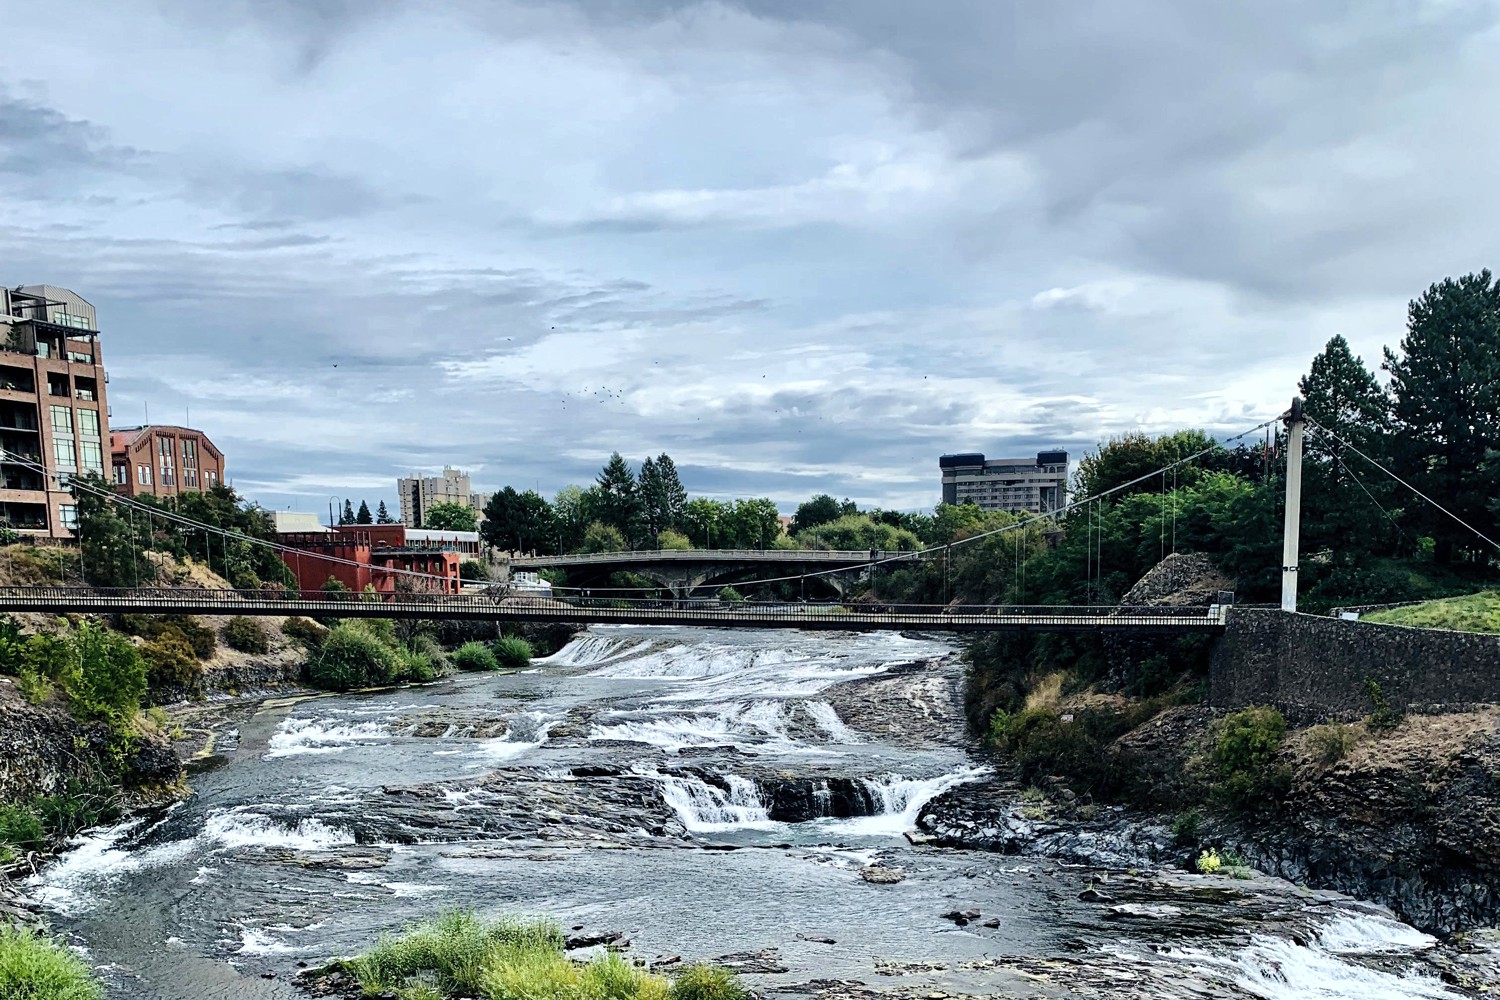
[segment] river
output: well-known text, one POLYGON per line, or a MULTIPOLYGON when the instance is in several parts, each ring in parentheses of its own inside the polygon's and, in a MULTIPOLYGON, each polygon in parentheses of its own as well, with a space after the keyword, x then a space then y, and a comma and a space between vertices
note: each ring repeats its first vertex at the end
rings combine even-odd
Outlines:
POLYGON ((191 781, 193 796, 168 810, 89 834, 30 884, 60 930, 84 948, 118 998, 292 998, 297 969, 364 949, 377 935, 450 906, 552 915, 581 934, 619 933, 631 956, 659 964, 725 957, 759 990, 801 996, 1004 996, 1386 998, 1469 996, 1434 975, 1434 941, 1368 906, 1263 880, 1235 885, 1175 872, 1115 872, 907 843, 922 806, 947 789, 985 774, 963 745, 955 700, 961 669, 948 643, 930 638, 621 627, 594 629, 523 674, 463 675, 417 689, 267 702, 244 710, 191 781), (872 865, 905 875, 897 885, 867 882, 861 872, 872 865), (1114 906, 1081 900, 1092 888, 1114 906))

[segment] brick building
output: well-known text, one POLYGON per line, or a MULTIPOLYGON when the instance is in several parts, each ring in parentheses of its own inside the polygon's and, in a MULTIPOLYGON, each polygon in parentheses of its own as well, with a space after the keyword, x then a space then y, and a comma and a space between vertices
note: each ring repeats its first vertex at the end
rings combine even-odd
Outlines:
POLYGON ((127 496, 174 496, 181 493, 204 492, 225 481, 225 462, 223 454, 202 431, 174 425, 145 425, 115 429, 110 435, 112 475, 116 490, 127 496))
POLYGON ((0 523, 23 533, 56 538, 71 538, 77 512, 65 480, 69 475, 93 473, 104 476, 104 446, 109 437, 106 375, 100 351, 98 324, 94 306, 70 290, 44 284, 0 289, 0 450, 0 523))
POLYGON ((408 538, 405 525, 343 525, 332 530, 283 532, 278 537, 281 544, 294 550, 282 553, 282 558, 297 579, 300 591, 319 591, 331 576, 356 593, 371 587, 378 593, 387 596, 407 587, 429 592, 457 594, 461 588, 460 567, 463 557, 456 540, 408 538), (422 573, 431 579, 418 580, 405 574, 422 573))

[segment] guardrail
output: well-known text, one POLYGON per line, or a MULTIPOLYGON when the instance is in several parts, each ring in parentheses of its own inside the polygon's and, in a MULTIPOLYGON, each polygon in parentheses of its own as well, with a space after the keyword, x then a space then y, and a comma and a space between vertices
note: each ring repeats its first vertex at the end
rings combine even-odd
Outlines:
POLYGON ((531 597, 490 594, 429 595, 407 594, 372 596, 344 594, 155 588, 113 589, 0 587, 0 612, 214 614, 221 615, 463 619, 590 624, 657 624, 737 627, 845 630, 929 629, 938 631, 1063 630, 1176 631, 1184 629, 1215 629, 1224 626, 1227 607, 1185 608, 1103 606, 1085 607, 985 605, 945 606, 888 604, 755 602, 727 603, 684 600, 531 597))
POLYGON ((820 562, 848 563, 855 568, 873 561, 903 556, 917 557, 919 553, 888 550, 763 549, 699 549, 685 550, 664 549, 559 555, 515 556, 510 561, 513 567, 539 566, 544 567, 621 562, 641 562, 678 561, 691 562, 714 561, 820 562))

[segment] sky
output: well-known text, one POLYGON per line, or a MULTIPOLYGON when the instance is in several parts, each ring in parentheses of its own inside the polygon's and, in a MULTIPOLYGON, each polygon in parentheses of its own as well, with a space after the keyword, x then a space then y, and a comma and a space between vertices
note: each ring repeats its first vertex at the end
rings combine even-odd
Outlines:
POLYGON ((1229 436, 1284 410, 1313 354, 1338 333, 1372 366, 1403 334, 1406 302, 1441 278, 1500 264, 1500 3, 1463 0, 1266 0, 1253 4, 1006 0, 221 0, 0 1, 8 42, 0 74, 0 282, 68 286, 97 306, 114 425, 191 421, 222 447, 236 488, 272 508, 325 512, 329 496, 395 503, 395 477, 450 465, 470 471, 476 487, 558 488, 591 480, 614 449, 633 461, 667 451, 694 496, 771 496, 786 510, 819 491, 898 509, 928 508, 939 499, 938 455, 967 450, 1004 458, 1061 446, 1077 457, 1112 434, 1197 427, 1229 436))

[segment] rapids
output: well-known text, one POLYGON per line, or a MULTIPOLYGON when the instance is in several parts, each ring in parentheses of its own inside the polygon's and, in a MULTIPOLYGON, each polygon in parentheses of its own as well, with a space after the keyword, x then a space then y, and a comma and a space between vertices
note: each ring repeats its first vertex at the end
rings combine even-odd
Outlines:
POLYGON ((904 676, 956 694, 961 669, 948 643, 927 637, 598 627, 523 673, 461 676, 420 688, 246 706, 216 761, 192 777, 193 796, 170 809, 87 834, 29 885, 120 998, 289 998, 303 995, 290 983, 299 967, 359 951, 381 933, 449 906, 552 914, 569 927, 625 932, 632 956, 651 962, 755 953, 782 971, 750 974, 755 988, 834 997, 852 981, 890 990, 940 987, 950 995, 1051 996, 1048 977, 1082 996, 1459 997, 1419 961, 1437 942, 1377 912, 1337 897, 1167 873, 1109 876, 1122 905, 1107 909, 1077 899, 1102 873, 1041 860, 949 851, 907 843, 923 808, 945 790, 985 773, 947 717, 931 721, 890 695, 904 676), (860 874, 871 863, 903 873, 899 885, 870 884, 860 874))

